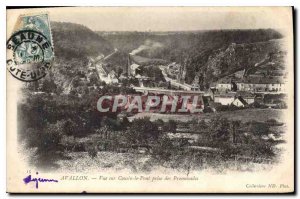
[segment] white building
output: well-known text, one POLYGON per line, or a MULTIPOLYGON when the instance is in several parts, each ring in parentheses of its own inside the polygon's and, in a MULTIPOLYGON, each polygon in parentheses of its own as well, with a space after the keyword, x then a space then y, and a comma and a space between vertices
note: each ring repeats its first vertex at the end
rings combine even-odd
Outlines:
POLYGON ((273 92, 282 93, 286 92, 286 87, 284 82, 282 79, 275 77, 251 77, 251 76, 244 79, 237 82, 236 81, 237 89, 238 91, 242 91, 259 92, 273 92))
POLYGON ((237 92, 239 93, 233 92, 228 92, 230 93, 219 94, 215 94, 214 97, 214 101, 215 103, 219 103, 223 105, 234 105, 238 107, 243 107, 246 105, 254 103, 255 99, 255 97, 253 94, 246 92, 237 92))
POLYGON ((103 81, 107 84, 109 84, 118 83, 119 81, 116 76, 116 74, 114 70, 108 71, 106 67, 102 64, 96 64, 97 71, 101 81, 103 81))
POLYGON ((231 78, 225 77, 223 78, 218 80, 218 83, 217 81, 215 88, 216 86, 216 89, 220 92, 224 92, 231 91, 233 87, 232 88, 232 83, 231 78))
POLYGON ((223 105, 228 105, 232 104, 232 103, 235 99, 235 93, 228 93, 224 94, 216 94, 214 97, 214 101, 215 103, 219 103, 223 105))
POLYGON ((248 103, 246 104, 251 104, 255 102, 255 97, 243 97, 243 99, 248 103))
POLYGON ((231 83, 219 83, 216 85, 216 89, 219 91, 224 91, 222 90, 226 91, 227 89, 227 91, 231 90, 231 83))
POLYGON ((140 65, 133 63, 135 64, 130 65, 130 75, 135 76, 136 76, 137 72, 136 74, 136 70, 138 70, 140 66, 140 65))

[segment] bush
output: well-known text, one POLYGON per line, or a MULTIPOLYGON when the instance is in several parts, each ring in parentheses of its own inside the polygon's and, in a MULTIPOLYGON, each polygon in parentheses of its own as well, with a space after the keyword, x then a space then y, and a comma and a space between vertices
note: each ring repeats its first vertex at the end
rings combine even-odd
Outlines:
POLYGON ((210 113, 214 112, 213 108, 209 107, 206 107, 203 109, 203 113, 210 113))
POLYGON ((152 156, 162 161, 168 161, 173 153, 177 154, 176 153, 177 149, 178 151, 178 148, 174 146, 171 140, 166 136, 161 136, 157 141, 152 147, 152 156))
POLYGON ((217 106, 216 109, 216 111, 220 112, 221 111, 232 111, 236 110, 245 109, 245 107, 238 107, 231 105, 220 105, 222 106, 217 106))
POLYGON ((191 130, 194 132, 201 133, 206 132, 206 131, 208 127, 208 126, 204 120, 203 119, 199 121, 198 121, 195 123, 193 123, 189 125, 191 130))
POLYGON ((102 121, 101 122, 101 126, 103 127, 107 126, 110 130, 120 130, 121 128, 121 122, 118 120, 114 118, 106 117, 107 116, 103 117, 102 121))
POLYGON ((256 101, 248 106, 251 108, 267 108, 269 107, 265 105, 256 101))
POLYGON ((274 152, 274 145, 273 145, 270 143, 265 142, 264 140, 258 139, 250 139, 248 143, 243 145, 238 148, 238 154, 251 157, 267 158, 271 158, 274 157, 275 153, 274 152))
POLYGON ((75 132, 78 131, 78 124, 77 124, 73 121, 71 119, 67 119, 64 124, 64 133, 67 135, 74 135, 78 134, 75 132))
POLYGON ((95 158, 97 155, 97 149, 94 143, 87 143, 85 147, 86 147, 86 152, 87 150, 88 154, 91 158, 95 158))
POLYGON ((62 146, 64 150, 75 152, 82 152, 86 150, 84 144, 85 143, 79 142, 78 142, 76 138, 73 136, 68 136, 64 135, 61 140, 60 143, 62 146))
POLYGON ((167 132, 176 133, 177 126, 177 122, 173 120, 169 120, 168 122, 164 123, 163 128, 162 128, 164 132, 167 132))
POLYGON ((271 126, 274 125, 278 124, 277 120, 275 119, 268 119, 266 122, 267 124, 271 126))
POLYGON ((59 144, 63 134, 63 127, 64 123, 62 121, 58 121, 54 124, 49 124, 49 122, 41 132, 36 130, 32 129, 31 130, 30 136, 27 137, 29 145, 33 147, 37 147, 39 152, 47 152, 51 151, 56 150, 59 148, 59 144))
POLYGON ((210 139, 212 143, 217 145, 224 142, 229 141, 230 135, 230 123, 228 119, 226 118, 218 117, 219 116, 212 118, 212 119, 208 125, 208 130, 210 139))
POLYGON ((268 135, 269 131, 269 125, 268 125, 264 123, 258 122, 252 122, 250 125, 250 132, 254 135, 260 136, 264 135, 268 135))
POLYGON ((162 119, 159 119, 155 120, 155 123, 157 126, 162 128, 164 125, 164 121, 162 119))
POLYGON ((283 102, 278 103, 276 107, 274 108, 281 109, 287 109, 288 107, 286 102, 282 101, 283 102))
POLYGON ((155 122, 151 122, 149 118, 145 118, 141 119, 137 119, 133 121, 130 127, 126 133, 126 136, 129 143, 131 144, 148 145, 158 139, 160 133, 158 127, 158 126, 155 122))

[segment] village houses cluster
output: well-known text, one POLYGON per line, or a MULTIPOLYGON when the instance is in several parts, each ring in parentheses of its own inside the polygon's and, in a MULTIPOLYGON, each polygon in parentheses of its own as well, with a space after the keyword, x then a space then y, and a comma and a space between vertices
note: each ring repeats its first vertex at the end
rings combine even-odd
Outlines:
POLYGON ((210 88, 212 94, 212 98, 215 103, 219 103, 222 105, 233 105, 239 107, 243 107, 254 103, 257 96, 262 96, 268 94, 272 95, 273 94, 286 94, 286 85, 283 79, 278 77, 273 76, 269 77, 264 77, 260 76, 250 75, 250 76, 237 79, 230 77, 223 78, 216 82, 215 85, 210 88))
MULTIPOLYGON (((261 76, 255 75, 243 76, 238 78, 233 74, 220 79, 216 82, 212 83, 209 89, 205 91, 200 91, 199 76, 195 73, 194 81, 190 84, 185 83, 186 68, 174 62, 175 63, 163 64, 156 64, 160 69, 165 80, 168 84, 177 90, 181 90, 184 92, 192 92, 206 99, 202 100, 206 102, 206 106, 214 107, 218 105, 227 106, 245 107, 254 103, 258 99, 267 94, 271 95, 276 94, 285 94, 287 89, 283 78, 276 76, 261 76)), ((111 68, 106 66, 106 61, 119 51, 116 48, 115 51, 107 56, 101 55, 95 58, 90 58, 88 64, 89 74, 97 74, 98 81, 104 82, 107 84, 120 84, 122 79, 131 78, 137 79, 138 85, 131 85, 136 91, 149 93, 149 88, 151 88, 151 92, 155 94, 165 92, 169 89, 156 87, 153 88, 145 86, 145 83, 151 81, 149 77, 139 72, 143 66, 142 64, 138 62, 134 55, 130 54, 128 56, 128 62, 126 66, 123 70, 122 74, 117 74, 116 71, 111 68)), ((275 107, 277 104, 269 104, 270 107, 275 107)))

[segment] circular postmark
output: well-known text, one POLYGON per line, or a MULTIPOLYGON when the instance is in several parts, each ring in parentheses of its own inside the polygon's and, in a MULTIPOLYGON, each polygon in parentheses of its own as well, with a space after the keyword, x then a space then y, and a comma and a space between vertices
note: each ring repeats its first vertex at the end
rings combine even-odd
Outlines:
POLYGON ((46 75, 48 70, 51 68, 51 64, 53 60, 53 49, 50 41, 40 32, 32 30, 22 30, 13 34, 8 40, 6 44, 7 54, 7 58, 6 62, 7 64, 7 68, 11 75, 19 80, 27 82, 36 81, 40 79, 46 75))

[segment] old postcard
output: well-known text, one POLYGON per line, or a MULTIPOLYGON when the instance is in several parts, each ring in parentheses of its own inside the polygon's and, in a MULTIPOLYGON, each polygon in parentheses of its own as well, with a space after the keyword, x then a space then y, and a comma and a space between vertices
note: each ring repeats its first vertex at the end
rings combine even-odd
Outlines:
POLYGON ((288 193, 294 192, 294 95, 293 8, 289 7, 71 7, 57 8, 7 9, 6 65, 7 69, 7 192, 14 193, 288 193))

